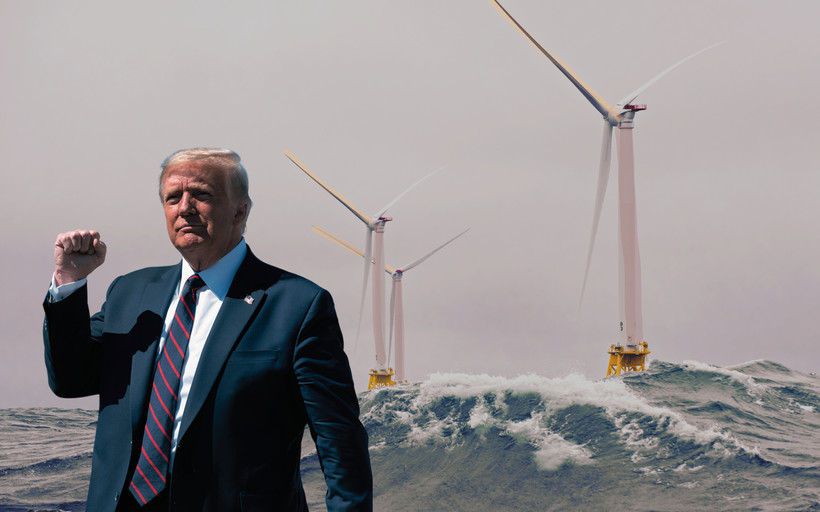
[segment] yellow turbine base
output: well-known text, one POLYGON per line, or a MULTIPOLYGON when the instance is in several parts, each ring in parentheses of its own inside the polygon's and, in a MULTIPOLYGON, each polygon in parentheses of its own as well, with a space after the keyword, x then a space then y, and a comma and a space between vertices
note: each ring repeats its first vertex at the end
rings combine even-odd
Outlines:
POLYGON ((637 346, 628 346, 625 348, 620 345, 612 344, 608 352, 610 355, 606 376, 615 375, 620 375, 624 373, 636 371, 645 371, 646 356, 651 353, 648 348, 648 343, 643 341, 637 346))
POLYGON ((392 368, 388 368, 387 370, 371 370, 368 385, 368 390, 392 386, 396 385, 396 382, 393 380, 394 372, 392 368))

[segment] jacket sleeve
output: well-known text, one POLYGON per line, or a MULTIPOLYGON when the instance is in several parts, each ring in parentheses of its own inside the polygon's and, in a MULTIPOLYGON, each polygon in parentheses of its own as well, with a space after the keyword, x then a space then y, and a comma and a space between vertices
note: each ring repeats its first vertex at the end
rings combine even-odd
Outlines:
POLYGON ((90 317, 87 300, 87 286, 83 286, 60 302, 52 302, 47 294, 44 304, 45 318, 43 326, 43 336, 45 351, 45 360, 50 388, 58 396, 65 398, 73 398, 94 395, 99 393, 101 349, 99 341, 102 331, 105 306, 94 316, 90 317))
POLYGON ((327 291, 321 290, 315 297, 301 327, 294 353, 294 370, 308 418, 308 424, 315 443, 327 486, 326 504, 329 512, 346 511, 372 511, 372 477, 369 458, 367 433, 359 420, 359 406, 348 361, 343 349, 342 337, 332 299, 327 291))

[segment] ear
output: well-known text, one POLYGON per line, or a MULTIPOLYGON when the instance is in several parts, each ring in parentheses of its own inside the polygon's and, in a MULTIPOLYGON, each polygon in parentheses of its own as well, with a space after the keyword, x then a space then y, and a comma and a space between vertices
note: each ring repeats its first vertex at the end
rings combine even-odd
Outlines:
POLYGON ((243 203, 236 208, 233 220, 233 224, 238 226, 242 224, 247 218, 249 207, 247 203, 243 203))

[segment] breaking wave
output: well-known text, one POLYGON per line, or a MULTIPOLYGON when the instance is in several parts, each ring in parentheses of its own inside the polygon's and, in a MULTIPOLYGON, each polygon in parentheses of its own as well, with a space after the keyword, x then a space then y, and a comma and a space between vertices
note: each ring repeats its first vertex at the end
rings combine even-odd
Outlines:
MULTIPOLYGON (((820 380, 769 361, 754 361, 725 368, 691 360, 677 364, 654 361, 648 371, 595 381, 576 374, 555 378, 532 375, 505 377, 453 373, 432 375, 425 381, 361 393, 362 420, 369 433, 376 494, 376 510, 423 511, 531 511, 607 509, 684 511, 695 510, 820 510, 820 380)), ((0 511, 37 510, 83 510, 95 424, 93 411, 49 409, 0 410, 0 511)), ((323 510, 324 485, 317 456, 306 435, 302 459, 303 478, 311 510, 323 510)))

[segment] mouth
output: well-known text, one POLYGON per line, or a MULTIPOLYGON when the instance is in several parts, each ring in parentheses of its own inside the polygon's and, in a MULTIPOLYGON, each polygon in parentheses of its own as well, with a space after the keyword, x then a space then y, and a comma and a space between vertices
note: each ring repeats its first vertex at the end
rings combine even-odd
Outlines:
POLYGON ((194 232, 199 231, 203 228, 203 225, 199 224, 187 224, 180 226, 177 230, 178 232, 183 233, 190 233, 194 232))

